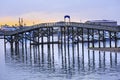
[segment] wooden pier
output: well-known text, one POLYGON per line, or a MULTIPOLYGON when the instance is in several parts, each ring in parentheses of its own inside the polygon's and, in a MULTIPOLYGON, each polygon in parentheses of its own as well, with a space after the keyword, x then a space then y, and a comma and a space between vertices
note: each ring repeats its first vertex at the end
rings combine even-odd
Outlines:
MULTIPOLYGON (((101 41, 105 42, 103 41, 107 39, 113 40, 112 39, 116 40, 116 39, 120 38, 120 33, 119 35, 120 29, 120 27, 118 26, 109 26, 99 25, 83 23, 70 22, 66 22, 58 23, 60 22, 57 22, 53 23, 44 23, 40 24, 27 27, 23 27, 14 31, 2 31, 1 35, 5 37, 3 38, 8 42, 13 43, 17 41, 18 42, 23 40, 21 39, 24 39, 32 41, 32 44, 36 44, 36 43, 40 44, 44 42, 38 40, 41 38, 42 39, 43 37, 47 37, 49 41, 50 37, 52 37, 56 36, 60 39, 59 40, 63 41, 62 38, 67 38, 64 41, 66 40, 67 41, 71 39, 72 40, 76 43, 77 42, 82 42, 82 36, 83 38, 83 42, 87 42, 89 43, 90 42, 101 41), (97 35, 97 39, 95 39, 95 35, 97 35), (107 35, 106 37, 106 33, 107 31, 107 35), (86 35, 86 39, 85 41, 85 37, 86 35)), ((54 41, 56 42, 51 41, 50 43, 55 43, 60 41, 54 41)), ((45 42, 45 43, 49 43, 50 42, 45 42)))
MULTIPOLYGON (((57 44, 58 44, 58 50, 59 48, 62 56, 62 62, 63 66, 65 67, 67 66, 64 66, 66 63, 70 64, 71 56, 72 56, 72 60, 72 64, 75 64, 75 53, 77 53, 78 64, 80 61, 80 51, 82 51, 82 63, 84 68, 84 63, 85 55, 84 57, 85 51, 84 53, 84 48, 85 42, 88 46, 88 48, 92 47, 93 48, 105 48, 106 46, 106 41, 109 42, 109 48, 113 48, 112 47, 116 48, 120 47, 117 43, 119 41, 120 37, 120 26, 111 26, 99 25, 83 23, 71 22, 66 22, 58 23, 60 22, 56 22, 54 23, 44 23, 27 27, 23 27, 14 31, 9 31, 3 32, 4 34, 5 46, 6 48, 6 43, 9 43, 11 47, 11 55, 17 56, 23 58, 23 62, 25 60, 34 60, 34 62, 40 62, 44 63, 45 59, 44 61, 45 56, 44 53, 44 48, 47 48, 48 57, 47 58, 49 63, 53 65, 54 64, 55 50, 54 45, 57 44), (95 42, 99 43, 98 44, 98 46, 95 46, 95 42), (70 52, 70 48, 72 45, 72 52, 71 52, 70 52), (79 44, 81 43, 82 44, 81 48, 81 50, 79 44), (114 41, 114 44, 111 42, 114 41), (76 46, 76 50, 75 48, 74 46, 76 46), (73 54, 71 55, 70 53, 72 53, 73 54), (44 46, 46 45, 47 47, 44 46), (37 61, 36 59, 37 57, 37 61), (28 55, 30 56, 27 56, 28 55)), ((88 60, 90 59, 90 55, 89 53, 88 55, 88 60)), ((95 58, 93 57, 93 63, 94 65, 95 58)), ((94 57, 95 56, 94 51, 93 50, 93 55, 94 57)), ((116 56, 116 60, 117 58, 117 54, 115 54, 116 56)), ((89 50, 88 49, 88 54, 89 52, 89 50)))

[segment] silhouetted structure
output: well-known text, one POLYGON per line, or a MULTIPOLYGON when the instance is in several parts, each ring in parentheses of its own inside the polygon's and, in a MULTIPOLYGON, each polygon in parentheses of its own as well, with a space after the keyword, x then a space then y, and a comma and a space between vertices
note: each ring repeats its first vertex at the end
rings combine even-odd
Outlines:
MULTIPOLYGON (((12 31, 6 32, 4 34, 5 43, 5 47, 6 47, 6 43, 9 43, 11 47, 11 55, 18 56, 18 57, 23 59, 23 61, 27 61, 30 60, 30 62, 43 64, 47 62, 50 65, 48 66, 52 66, 54 65, 55 49, 54 45, 57 44, 58 46, 58 52, 60 52, 61 56, 62 64, 63 68, 71 68, 71 65, 73 69, 74 68, 77 62, 78 65, 76 66, 84 68, 85 64, 84 61, 86 56, 85 55, 84 48, 85 42, 88 46, 89 49, 89 47, 96 48, 94 47, 102 48, 106 47, 106 41, 109 41, 109 47, 116 47, 114 48, 120 47, 117 43, 120 37, 120 27, 114 26, 114 27, 99 25, 83 23, 70 22, 66 22, 58 23, 54 22, 56 23, 46 23, 30 26, 32 27, 24 27, 13 32, 12 31), (44 48, 47 48, 47 53, 46 55, 45 52, 44 48), (97 41, 98 46, 95 46, 95 44, 97 41), (56 32, 56 28, 58 29, 56 32), (112 42, 114 39, 114 43, 112 42), (79 45, 81 44, 82 46, 79 45), (77 54, 77 59, 76 57, 77 54), (75 47, 76 45, 76 49, 75 47), (73 51, 70 51, 71 50, 73 51), (47 55, 47 58, 46 56, 47 55)), ((93 50, 92 57, 92 61, 93 67, 95 64, 95 54, 93 50)), ((88 64, 90 65, 91 63, 89 51, 88 49, 88 64)), ((117 63, 117 54, 115 54, 115 63, 117 63)), ((99 52, 100 65, 101 67, 101 55, 99 52)), ((105 66, 105 54, 103 54, 104 57, 103 60, 105 66)), ((65 18, 70 18, 69 16, 65 16, 65 18)))

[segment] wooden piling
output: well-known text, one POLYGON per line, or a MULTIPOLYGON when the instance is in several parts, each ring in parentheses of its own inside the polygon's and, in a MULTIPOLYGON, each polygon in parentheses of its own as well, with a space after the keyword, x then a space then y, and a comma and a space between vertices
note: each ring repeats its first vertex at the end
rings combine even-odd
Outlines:
POLYGON ((83 32, 83 28, 81 28, 81 32, 82 42, 82 67, 84 70, 84 41, 83 32))
POLYGON ((66 64, 67 66, 66 55, 66 28, 68 27, 64 26, 64 36, 63 34, 64 38, 64 58, 65 62, 64 60, 65 64, 65 69, 67 67, 66 64))
MULTIPOLYGON (((52 26, 52 63, 54 68, 54 43, 53 45, 54 39, 54 34, 53 30, 54 30, 52 26)), ((59 44, 59 43, 58 42, 58 44, 59 44)))
POLYGON ((78 70, 80 67, 80 57, 79 44, 79 28, 77 28, 77 54, 78 66, 78 70))

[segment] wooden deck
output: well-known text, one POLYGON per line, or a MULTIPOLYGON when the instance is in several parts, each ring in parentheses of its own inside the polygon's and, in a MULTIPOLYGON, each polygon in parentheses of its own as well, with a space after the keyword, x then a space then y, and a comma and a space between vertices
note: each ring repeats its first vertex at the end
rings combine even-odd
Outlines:
POLYGON ((89 48, 89 50, 91 50, 102 51, 115 52, 120 52, 120 48, 112 48, 106 47, 104 48, 89 48))
POLYGON ((5 31, 4 34, 5 36, 9 36, 22 33, 30 31, 37 29, 39 29, 41 27, 45 28, 46 27, 60 27, 64 26, 68 27, 72 26, 76 27, 80 28, 78 27, 83 28, 88 28, 92 29, 103 30, 115 32, 120 32, 120 27, 118 26, 108 26, 100 25, 90 24, 84 23, 70 22, 64 22, 60 23, 54 22, 56 23, 44 23, 31 26, 21 28, 14 31, 5 31))

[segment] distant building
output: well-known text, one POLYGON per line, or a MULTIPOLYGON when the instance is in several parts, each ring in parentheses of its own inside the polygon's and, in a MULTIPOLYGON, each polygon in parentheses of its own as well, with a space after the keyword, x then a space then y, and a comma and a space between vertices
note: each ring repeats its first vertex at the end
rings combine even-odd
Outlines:
POLYGON ((117 26, 117 21, 107 20, 89 20, 91 21, 86 21, 86 23, 93 24, 102 25, 113 26, 117 26))
POLYGON ((16 27, 12 27, 8 25, 2 25, 0 29, 0 30, 5 31, 13 31, 17 29, 16 27))

